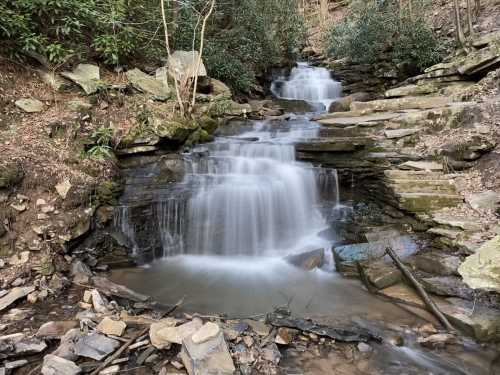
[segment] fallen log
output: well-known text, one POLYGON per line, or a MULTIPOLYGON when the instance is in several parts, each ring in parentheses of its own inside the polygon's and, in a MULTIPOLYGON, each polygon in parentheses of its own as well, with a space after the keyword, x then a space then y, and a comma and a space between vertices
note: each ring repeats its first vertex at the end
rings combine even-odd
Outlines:
POLYGON ((319 336, 326 337, 342 342, 363 342, 374 341, 381 342, 382 338, 378 335, 364 328, 354 325, 343 327, 335 327, 319 324, 309 320, 298 318, 294 318, 274 313, 271 313, 266 316, 266 322, 275 327, 284 327, 293 329, 297 329, 304 332, 313 333, 319 336))
POLYGON ((446 329, 452 332, 456 332, 454 328, 438 307, 425 290, 420 283, 406 266, 402 262, 396 253, 392 249, 391 247, 386 248, 386 253, 391 257, 395 264, 401 271, 406 278, 410 281, 425 304, 428 308, 436 317, 446 329))

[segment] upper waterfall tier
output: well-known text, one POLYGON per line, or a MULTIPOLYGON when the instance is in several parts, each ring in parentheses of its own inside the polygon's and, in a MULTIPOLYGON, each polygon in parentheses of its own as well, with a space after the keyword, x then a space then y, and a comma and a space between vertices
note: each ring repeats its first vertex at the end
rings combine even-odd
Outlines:
POLYGON ((327 110, 331 103, 340 97, 342 89, 340 82, 336 81, 332 79, 330 71, 324 68, 312 67, 305 63, 298 63, 296 67, 292 69, 289 77, 276 80, 271 87, 271 91, 279 98, 285 99, 302 100, 314 103, 322 103, 327 110))

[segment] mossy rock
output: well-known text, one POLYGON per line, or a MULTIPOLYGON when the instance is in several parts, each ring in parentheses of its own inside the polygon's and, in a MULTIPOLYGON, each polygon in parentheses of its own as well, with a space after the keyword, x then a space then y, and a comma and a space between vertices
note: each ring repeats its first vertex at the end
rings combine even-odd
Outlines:
POLYGON ((114 205, 118 204, 118 198, 123 192, 124 188, 121 182, 108 180, 100 184, 96 189, 96 197, 99 205, 114 205))
POLYGON ((205 143, 213 141, 213 136, 208 133, 207 131, 199 127, 196 131, 191 134, 185 143, 185 145, 189 147, 200 143, 205 143))
POLYGON ((217 120, 211 117, 204 115, 198 119, 198 122, 202 129, 203 129, 210 134, 212 134, 215 132, 219 125, 217 120))
POLYGON ((24 176, 22 169, 19 164, 13 163, 4 165, 0 165, 0 189, 9 189, 13 187, 21 182, 24 176))
POLYGON ((192 132, 196 130, 197 124, 193 122, 187 121, 183 122, 177 121, 168 121, 154 120, 155 129, 155 133, 164 141, 172 141, 178 143, 183 143, 189 136, 192 132))

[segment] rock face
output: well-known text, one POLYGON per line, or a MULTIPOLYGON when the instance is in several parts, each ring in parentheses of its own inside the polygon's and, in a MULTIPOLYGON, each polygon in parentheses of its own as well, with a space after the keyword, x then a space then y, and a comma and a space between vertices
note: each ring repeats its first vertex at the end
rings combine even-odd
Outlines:
POLYGON ((28 113, 34 113, 43 111, 44 107, 45 107, 43 103, 36 99, 25 98, 27 99, 20 99, 15 102, 15 105, 24 111, 28 113))
POLYGON ((66 78, 74 82, 80 86, 88 96, 97 92, 101 86, 99 67, 95 65, 89 64, 80 64, 71 72, 62 72, 61 75, 66 78))
POLYGON ((232 375, 236 370, 222 332, 219 327, 206 327, 208 323, 193 335, 184 338, 182 342, 182 347, 180 355, 184 365, 189 375, 232 375), (197 339, 196 343, 193 339, 197 339), (200 339, 202 336, 203 340, 200 339))
POLYGON ((48 354, 44 358, 43 365, 41 371, 42 375, 76 375, 81 373, 81 368, 73 362, 63 358, 53 355, 48 354))
POLYGON ((169 87, 165 85, 164 81, 159 80, 147 74, 136 68, 135 69, 127 71, 126 75, 131 84, 139 91, 153 95, 154 98, 160 100, 164 100, 168 99, 171 95, 171 91, 169 87))
POLYGON ((198 70, 199 53, 196 51, 174 51, 168 59, 169 74, 174 77, 180 81, 190 78, 194 77, 197 71, 197 76, 206 76, 207 74, 206 69, 202 60, 198 70))
POLYGON ((474 289, 482 289, 500 292, 500 236, 496 236, 495 238, 487 242, 478 249, 475 254, 471 255, 462 263, 458 269, 458 271, 463 278, 465 283, 474 289))

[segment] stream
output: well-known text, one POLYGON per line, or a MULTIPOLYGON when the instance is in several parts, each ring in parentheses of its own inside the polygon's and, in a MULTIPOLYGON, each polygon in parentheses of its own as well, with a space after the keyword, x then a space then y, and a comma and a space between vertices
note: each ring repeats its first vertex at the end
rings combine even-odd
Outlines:
MULTIPOLYGON (((320 125, 310 120, 312 113, 298 114, 291 113, 289 120, 252 120, 236 122, 220 130, 214 142, 197 146, 182 157, 183 178, 179 181, 150 187, 154 169, 137 169, 127 177, 130 181, 121 202, 120 213, 116 218, 116 226, 132 246, 142 266, 113 270, 112 279, 166 304, 173 304, 184 297, 183 310, 208 314, 224 314, 231 317, 242 317, 269 312, 278 306, 288 306, 295 315, 311 317, 333 316, 337 321, 354 319, 376 326, 384 337, 395 333, 386 327, 393 323, 412 327, 425 322, 400 307, 375 297, 364 290, 359 281, 345 278, 336 273, 331 254, 331 247, 341 239, 335 229, 353 210, 349 200, 344 199, 335 170, 322 168, 296 160, 294 144, 317 137, 320 125), (148 218, 142 225, 158 235, 161 250, 150 251, 148 258, 140 259, 145 249, 138 225, 131 217, 132 208, 143 199, 149 199, 148 218), (322 267, 310 271, 298 268, 286 261, 285 256, 323 249, 325 257, 322 267)), ((381 343, 374 360, 390 374, 488 374, 485 364, 489 355, 472 343, 453 352, 432 352, 419 348, 413 336, 399 331, 406 339, 403 348, 381 343)), ((320 112, 341 95, 341 84, 331 79, 329 71, 300 63, 290 74, 273 82, 271 89, 274 95, 283 99, 297 99, 311 102, 320 112)))

